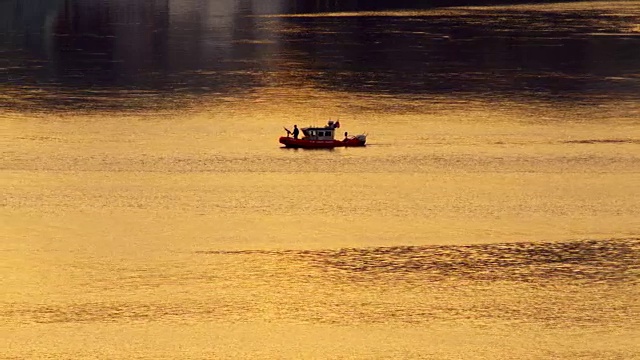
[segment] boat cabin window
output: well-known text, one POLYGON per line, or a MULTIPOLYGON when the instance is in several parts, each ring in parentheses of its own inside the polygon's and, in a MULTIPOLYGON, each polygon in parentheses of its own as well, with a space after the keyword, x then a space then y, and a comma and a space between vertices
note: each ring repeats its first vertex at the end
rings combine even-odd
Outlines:
POLYGON ((334 131, 331 129, 303 129, 304 135, 312 139, 323 140, 333 140, 334 136, 334 131))

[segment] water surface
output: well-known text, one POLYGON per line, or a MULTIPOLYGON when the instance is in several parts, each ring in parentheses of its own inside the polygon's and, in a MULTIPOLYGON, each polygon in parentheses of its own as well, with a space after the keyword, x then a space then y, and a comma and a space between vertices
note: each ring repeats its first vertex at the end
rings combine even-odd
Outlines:
POLYGON ((0 71, 8 80, 0 85, 1 178, 0 231, 0 358, 206 359, 217 358, 629 359, 639 357, 640 193, 640 4, 636 1, 441 8, 359 7, 355 4, 306 6, 291 2, 131 1, 87 1, 6 1, 0 4, 0 71), (283 150, 276 141, 284 126, 320 124, 339 118, 345 132, 368 134, 368 147, 325 151, 283 150))

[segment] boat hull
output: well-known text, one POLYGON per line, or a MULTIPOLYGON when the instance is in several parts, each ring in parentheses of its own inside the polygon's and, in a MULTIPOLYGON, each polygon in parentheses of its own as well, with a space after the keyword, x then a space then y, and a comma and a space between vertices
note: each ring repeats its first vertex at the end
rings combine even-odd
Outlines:
POLYGON ((365 141, 355 138, 346 139, 342 141, 336 140, 317 140, 299 139, 295 139, 291 137, 284 137, 280 137, 279 142, 288 148, 318 149, 328 149, 338 147, 356 147, 365 146, 365 141))

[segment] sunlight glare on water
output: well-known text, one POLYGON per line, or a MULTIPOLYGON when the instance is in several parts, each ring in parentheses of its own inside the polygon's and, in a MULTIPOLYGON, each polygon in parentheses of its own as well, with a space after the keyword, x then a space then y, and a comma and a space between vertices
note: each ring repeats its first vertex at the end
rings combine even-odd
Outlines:
POLYGON ((638 1, 468 7, 442 9, 381 7, 277 1, 252 2, 160 1, 134 5, 121 0, 32 2, 26 7, 9 0, 0 5, 0 71, 9 81, 0 84, 0 183, 3 189, 0 207, 0 358, 210 359, 219 358, 628 359, 639 358, 640 200, 640 38, 634 35, 640 20, 638 1), (325 125, 328 119, 341 121, 339 133, 368 134, 367 147, 312 151, 281 148, 277 140, 291 126, 325 125))

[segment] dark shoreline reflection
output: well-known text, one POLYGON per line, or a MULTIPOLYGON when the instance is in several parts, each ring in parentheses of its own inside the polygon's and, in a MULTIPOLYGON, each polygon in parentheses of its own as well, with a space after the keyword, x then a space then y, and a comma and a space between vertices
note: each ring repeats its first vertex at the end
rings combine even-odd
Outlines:
MULTIPOLYGON (((314 13, 337 12, 362 11, 380 11, 404 9, 426 9, 442 7, 463 6, 497 5, 529 3, 528 1, 514 0, 447 0, 446 2, 435 0, 422 0, 418 1, 414 0, 282 0, 280 6, 280 12, 288 14, 305 14, 314 13)), ((553 3, 553 0, 540 0, 535 3, 553 3)), ((584 0, 572 0, 578 2, 584 0)))
POLYGON ((9 80, 0 88, 4 94, 2 107, 17 110, 38 107, 57 109, 120 109, 177 105, 182 101, 210 94, 249 94, 257 89, 276 86, 292 88, 307 86, 334 91, 368 94, 407 95, 418 99, 435 95, 521 99, 540 98, 546 101, 576 100, 614 96, 620 99, 636 99, 640 89, 637 71, 640 66, 640 36, 627 28, 640 19, 640 12, 630 4, 621 14, 592 10, 540 11, 506 8, 429 12, 433 5, 425 1, 409 10, 386 14, 384 10, 408 8, 408 2, 370 1, 277 1, 226 0, 217 2, 197 0, 158 0, 141 2, 124 0, 78 1, 13 0, 0 3, 2 33, 0 37, 0 48, 4 56, 0 68, 9 80), (271 17, 262 14, 322 13, 329 11, 365 11, 377 10, 379 15, 271 17))

